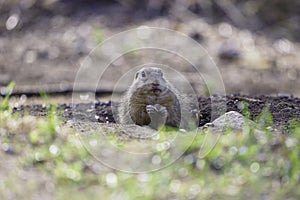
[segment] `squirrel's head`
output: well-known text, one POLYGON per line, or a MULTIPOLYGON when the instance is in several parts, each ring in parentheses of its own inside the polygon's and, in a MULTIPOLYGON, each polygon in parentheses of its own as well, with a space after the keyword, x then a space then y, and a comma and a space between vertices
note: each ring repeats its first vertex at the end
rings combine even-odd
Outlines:
POLYGON ((143 68, 136 72, 133 84, 134 84, 137 89, 142 88, 142 91, 147 92, 151 92, 155 95, 158 95, 166 88, 167 84, 162 72, 160 68, 152 67, 146 67, 148 68, 143 68))

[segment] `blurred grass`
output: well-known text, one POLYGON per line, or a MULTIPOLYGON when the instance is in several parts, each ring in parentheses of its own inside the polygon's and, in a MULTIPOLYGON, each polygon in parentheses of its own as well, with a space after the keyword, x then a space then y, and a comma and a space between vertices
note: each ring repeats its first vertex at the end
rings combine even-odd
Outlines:
POLYGON ((104 40, 104 33, 102 29, 100 28, 95 28, 93 35, 94 33, 94 39, 97 45, 98 44, 99 44, 103 42, 104 40))
MULTIPOLYGON (((17 163, 12 171, 28 170, 32 169, 38 175, 30 177, 31 184, 22 184, 21 178, 14 173, 0 173, 0 178, 3 182, 0 186, 0 199, 9 199, 11 195, 19 199, 31 199, 35 193, 43 191, 44 195, 48 195, 56 199, 95 199, 101 197, 112 199, 175 199, 225 199, 300 199, 299 185, 300 125, 298 120, 294 120, 290 123, 288 135, 272 131, 268 128, 272 123, 272 118, 266 109, 257 119, 259 125, 266 127, 265 131, 258 131, 249 129, 239 132, 230 131, 226 134, 221 136, 219 141, 213 150, 203 158, 199 156, 205 145, 212 141, 208 141, 203 145, 205 134, 199 133, 187 152, 171 166, 158 171, 146 174, 131 174, 120 172, 104 167, 93 158, 82 145, 78 136, 75 131, 64 124, 57 113, 55 105, 47 105, 48 111, 47 117, 43 118, 32 117, 27 114, 23 116, 13 112, 9 102, 9 96, 13 88, 13 84, 9 84, 7 96, 1 100, 0 119, 1 144, 0 163, 4 163, 5 158, 15 159, 17 163), (40 184, 39 172, 50 178, 52 182, 42 183, 46 185, 52 185, 54 192, 46 188, 34 186, 34 183, 40 184)), ((244 113, 248 113, 246 105, 244 113)), ((122 145, 126 145, 125 141, 122 145)))

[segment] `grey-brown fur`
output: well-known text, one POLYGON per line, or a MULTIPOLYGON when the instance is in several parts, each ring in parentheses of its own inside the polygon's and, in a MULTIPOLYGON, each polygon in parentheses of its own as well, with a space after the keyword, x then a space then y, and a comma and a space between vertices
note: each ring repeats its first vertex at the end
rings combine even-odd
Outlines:
MULTIPOLYGON (((152 67, 147 68, 143 68, 136 73, 134 80, 132 84, 123 98, 121 104, 119 108, 119 117, 120 123, 125 124, 132 124, 132 123, 143 126, 143 125, 147 125, 152 128, 157 129, 163 124, 175 127, 180 127, 181 121, 182 112, 190 112, 185 109, 181 109, 180 105, 185 105, 186 101, 180 96, 178 91, 164 78, 162 71, 158 68, 152 67)), ((188 123, 187 121, 182 123, 188 123)), ((188 108, 188 106, 183 106, 188 108)))

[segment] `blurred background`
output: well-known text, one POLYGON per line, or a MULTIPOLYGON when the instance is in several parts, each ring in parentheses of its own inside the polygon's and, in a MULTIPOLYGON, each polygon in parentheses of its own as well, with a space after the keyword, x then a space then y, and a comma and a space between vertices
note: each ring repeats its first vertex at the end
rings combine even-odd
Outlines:
MULTIPOLYGON (((254 95, 262 94, 271 95, 284 95, 291 94, 300 97, 300 55, 300 0, 272 0, 272 2, 265 0, 143 0, 136 1, 132 0, 0 0, 0 92, 4 94, 5 86, 12 81, 16 82, 15 93, 38 93, 40 88, 49 93, 66 92, 71 91, 76 74, 83 60, 93 48, 113 34, 143 25, 168 28, 188 35, 198 42, 206 49, 217 65, 222 75, 227 93, 238 93, 254 95)), ((115 83, 109 81, 99 86, 98 91, 112 91, 115 83)), ((122 67, 114 69, 122 71, 122 67)))
MULTIPOLYGON (((299 186, 300 125, 297 120, 300 116, 299 99, 285 97, 291 94, 300 98, 300 0, 82 0, 0 0, 0 195, 0 199, 98 199, 104 197, 111 199, 280 199, 300 199, 299 186), (159 57, 154 53, 149 55, 147 51, 128 54, 105 74, 97 89, 100 101, 91 102, 88 95, 80 96, 81 100, 88 100, 89 104, 70 105, 73 86, 78 70, 91 50, 114 34, 140 26, 163 27, 186 34, 201 44, 207 51, 218 67, 223 79, 227 94, 237 93, 253 95, 279 95, 283 98, 245 98, 233 94, 227 103, 228 107, 243 113, 248 118, 251 114, 257 123, 264 131, 252 131, 247 125, 243 130, 244 134, 228 131, 218 142, 213 151, 205 157, 201 156, 207 145, 216 143, 215 137, 209 137, 205 134, 197 134, 189 149, 178 160, 162 170, 148 174, 144 173, 136 174, 125 173, 106 167, 94 157, 82 143, 80 135, 93 137, 86 143, 113 161, 119 159, 105 149, 98 148, 105 143, 103 135, 112 146, 125 150, 128 147, 138 147, 137 142, 145 146, 148 140, 127 137, 124 130, 113 123, 108 123, 112 118, 109 97, 120 77, 130 69, 132 63, 141 57, 151 59, 159 57), (1 98, 14 86, 5 87, 12 81, 16 82, 13 93, 26 95, 16 95, 11 98, 1 98), (289 126, 281 132, 272 126, 278 122, 289 126), (48 106, 47 95, 54 101, 62 104, 48 106), (89 133, 94 131, 101 136, 101 140, 89 133), (71 122, 78 116, 80 123, 71 122), (116 137, 124 136, 124 143, 116 137)), ((187 79, 200 95, 209 95, 205 90, 202 80, 193 79, 193 73, 180 65, 180 60, 171 59, 170 63, 187 79)), ((151 151, 149 162, 160 167, 164 158, 169 159, 169 142, 156 145, 157 151, 151 151)), ((204 109, 199 114, 205 123, 211 120, 211 99, 204 97, 199 103, 204 109)), ((160 142, 168 138, 163 135, 155 139, 148 142, 160 142)), ((141 159, 133 159, 133 164, 140 165, 141 159)), ((174 82, 178 81, 180 75, 174 75, 174 82)), ((89 89, 89 85, 82 84, 82 89, 89 89)), ((90 78, 82 81, 94 83, 90 78)), ((121 80, 118 85, 125 86, 121 80)))

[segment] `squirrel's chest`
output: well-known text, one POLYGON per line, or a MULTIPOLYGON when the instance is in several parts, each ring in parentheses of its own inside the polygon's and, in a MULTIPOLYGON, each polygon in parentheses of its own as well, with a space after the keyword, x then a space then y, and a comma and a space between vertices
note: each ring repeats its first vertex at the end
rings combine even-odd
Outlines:
POLYGON ((145 100, 145 104, 148 105, 152 105, 159 104, 163 106, 168 107, 172 106, 172 103, 173 105, 175 99, 174 98, 174 97, 170 95, 166 95, 164 96, 146 96, 144 100, 145 100))
POLYGON ((147 93, 137 93, 132 95, 130 99, 130 104, 133 105, 138 105, 142 107, 144 107, 148 105, 152 105, 159 104, 165 107, 172 107, 172 106, 177 100, 176 95, 170 92, 165 92, 160 95, 155 95, 147 93))

